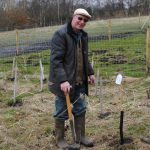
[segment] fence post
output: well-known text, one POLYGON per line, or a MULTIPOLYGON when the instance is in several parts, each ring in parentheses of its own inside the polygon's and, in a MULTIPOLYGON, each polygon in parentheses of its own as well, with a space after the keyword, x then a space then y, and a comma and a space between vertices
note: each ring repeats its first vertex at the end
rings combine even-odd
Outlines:
POLYGON ((141 25, 141 13, 139 11, 139 28, 141 25))
POLYGON ((99 67, 97 70, 96 83, 95 91, 95 95, 96 97, 97 93, 99 82, 99 67))
POLYGON ((91 64, 93 69, 94 67, 94 53, 92 53, 92 63, 91 64))
POLYGON ((19 33, 17 29, 16 30, 16 55, 18 55, 19 49, 19 33))
POLYGON ((43 86, 44 74, 44 70, 41 59, 40 60, 40 76, 41 88, 41 92, 43 90, 43 86))
POLYGON ((112 35, 111 31, 112 33, 112 23, 110 19, 108 22, 108 39, 111 40, 111 35, 112 35))
POLYGON ((13 103, 15 104, 16 103, 16 99, 17 87, 17 70, 18 72, 17 64, 17 60, 15 63, 15 72, 14 79, 13 92, 13 103))
POLYGON ((148 26, 147 30, 147 34, 146 45, 147 45, 146 48, 146 74, 149 75, 150 75, 150 29, 148 26))

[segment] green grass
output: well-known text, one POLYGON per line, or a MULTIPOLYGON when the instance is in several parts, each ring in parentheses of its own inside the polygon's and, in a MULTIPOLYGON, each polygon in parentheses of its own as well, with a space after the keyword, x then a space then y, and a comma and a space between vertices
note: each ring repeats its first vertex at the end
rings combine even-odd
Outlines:
MULTIPOLYGON (((144 24, 145 24, 144 28, 145 30, 148 25, 148 22, 149 16, 141 16, 139 24, 139 17, 122 18, 112 19, 111 20, 111 32, 114 33, 122 33, 126 32, 139 31, 143 25, 144 24)), ((60 26, 51 26, 47 27, 30 29, 18 30, 19 34, 19 43, 28 43, 31 41, 33 43, 40 40, 46 40, 51 38, 53 34, 60 26)), ((90 35, 98 35, 103 34, 107 35, 108 31, 108 24, 109 20, 98 20, 96 21, 92 21, 88 22, 86 27, 85 29, 89 34, 90 35)), ((0 45, 3 46, 12 45, 16 46, 16 29, 15 31, 1 32, 0 33, 0 45)))
MULTIPOLYGON (((145 34, 141 33, 143 34, 138 34, 127 37, 129 38, 121 39, 113 39, 109 41, 110 40, 98 40, 95 42, 89 42, 89 52, 94 54, 93 60, 94 58, 95 63, 94 68, 96 72, 97 68, 101 69, 100 70, 100 74, 104 76, 107 74, 110 76, 114 75, 116 72, 121 71, 127 76, 141 77, 145 75, 145 62, 146 42, 146 38, 145 34), (123 59, 128 62, 122 64, 114 63, 119 59, 123 59), (97 54, 95 55, 96 52, 100 52, 102 50, 106 50, 107 52, 103 54, 97 54), (106 62, 100 61, 104 59, 108 59, 107 60, 106 62)), ((49 73, 49 62, 50 50, 45 50, 47 51, 43 51, 40 53, 33 53, 26 55, 18 56, 16 57, 18 68, 19 73, 24 75, 28 74, 33 75, 40 75, 40 70, 39 61, 41 58, 44 68, 44 73, 47 74, 49 73)), ((12 71, 12 67, 13 57, 9 57, 4 59, 4 58, 0 60, 1 61, 1 65, 5 65, 2 67, 0 67, 0 71, 3 72, 9 72, 9 76, 10 75, 12 71)), ((92 55, 90 55, 90 61, 92 61, 92 55)))
MULTIPOLYGON (((91 42, 89 45, 89 46, 91 50, 92 51, 98 49, 98 50, 101 49, 112 49, 117 48, 115 49, 120 49, 121 53, 124 50, 135 50, 137 49, 143 51, 141 52, 145 51, 146 37, 146 33, 140 33, 138 34, 134 34, 132 35, 127 38, 124 38, 120 39, 122 38, 113 39, 109 41, 110 40, 98 40, 95 42, 91 42)), ((128 52, 133 52, 131 51, 130 51, 128 52)))
POLYGON ((86 31, 90 34, 88 35, 94 35, 105 34, 105 36, 108 32, 110 28, 109 27, 109 21, 111 20, 111 32, 113 33, 117 33, 130 32, 139 31, 142 27, 142 30, 145 30, 147 28, 148 24, 148 18, 149 20, 148 16, 142 16, 141 18, 137 17, 121 18, 119 18, 113 19, 92 21, 88 23, 86 27, 86 31), (140 18, 140 22, 139 20, 140 18))
MULTIPOLYGON (((120 38, 109 40, 101 40, 94 42, 89 43, 90 52, 94 54, 93 57, 94 60, 96 64, 95 65, 95 69, 99 68, 102 76, 103 75, 105 76, 106 74, 110 75, 110 76, 119 71, 123 72, 125 76, 141 77, 145 75, 145 66, 146 40, 146 34, 144 33, 138 33, 140 34, 135 34, 131 35, 127 38, 120 39, 120 38), (127 61, 127 62, 120 64, 116 62, 114 62, 118 60, 123 60, 127 61), (106 53, 100 54, 95 54, 101 51, 102 50, 106 50, 106 53), (105 58, 105 62, 104 62, 100 60, 104 60, 105 58)), ((91 55, 91 57, 90 60, 92 57, 91 55)))
MULTIPOLYGON (((94 42, 89 42, 89 50, 90 54, 89 57, 92 62, 92 57, 91 53, 93 53, 95 63, 94 67, 95 71, 99 68, 100 70, 100 74, 106 76, 104 75, 113 76, 116 72, 121 71, 128 76, 140 77, 145 76, 145 69, 146 37, 146 33, 144 30, 143 32, 135 33, 125 38, 115 38, 110 40, 106 40, 98 39, 94 42), (123 57, 121 58, 127 60, 127 62, 122 64, 114 64, 114 62, 119 57, 123 57), (104 54, 95 54, 100 51, 104 50, 108 51, 104 54), (103 59, 109 59, 105 62, 100 61, 103 59)), ((20 75, 21 74, 25 74, 36 75, 40 74, 39 60, 41 59, 44 67, 44 72, 47 76, 49 72, 49 60, 50 50, 44 50, 37 53, 32 53, 16 57, 17 62, 20 75)), ((126 18, 111 19, 112 33, 122 33, 127 32, 140 31, 140 30, 144 23, 146 28, 145 21, 149 18, 146 16, 140 18, 140 23, 138 17, 126 18)), ((32 29, 20 30, 19 33, 20 42, 38 41, 40 38, 44 40, 45 39, 50 39, 55 30, 61 26, 52 26, 54 27, 49 27, 32 29)), ((85 29, 90 35, 107 35, 108 31, 108 20, 100 20, 96 21, 90 21, 87 25, 85 29)), ((12 67, 13 57, 9 57, 5 58, 0 58, 0 62, 1 66, 0 68, 0 72, 6 72, 6 75, 9 76, 12 74, 12 67)), ((13 42, 15 47, 15 31, 11 31, 9 32, 2 32, 0 35, 0 43, 5 46, 7 46, 7 43, 12 44, 13 42)))
POLYGON ((138 134, 138 136, 146 134, 146 130, 147 128, 146 124, 142 124, 144 123, 140 124, 135 124, 137 125, 133 124, 134 125, 129 125, 128 129, 128 133, 131 135, 135 134, 135 132, 137 136, 138 134))

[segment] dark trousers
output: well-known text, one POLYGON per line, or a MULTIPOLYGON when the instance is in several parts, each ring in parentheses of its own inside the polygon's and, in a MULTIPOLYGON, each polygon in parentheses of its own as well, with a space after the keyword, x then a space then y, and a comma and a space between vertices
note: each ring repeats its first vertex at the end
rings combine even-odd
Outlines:
MULTIPOLYGON (((75 92, 74 97, 72 101, 72 107, 73 105, 72 112, 74 116, 79 116, 86 111, 87 105, 87 103, 85 99, 85 86, 83 85, 76 85, 75 88, 75 92)), ((54 118, 57 119, 64 121, 68 119, 68 114, 67 109, 66 102, 65 98, 57 96, 56 95, 55 102, 55 107, 54 118)))

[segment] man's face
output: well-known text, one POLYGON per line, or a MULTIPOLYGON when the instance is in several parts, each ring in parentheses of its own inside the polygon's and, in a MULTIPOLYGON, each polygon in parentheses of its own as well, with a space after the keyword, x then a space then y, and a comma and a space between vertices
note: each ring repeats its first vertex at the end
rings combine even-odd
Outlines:
POLYGON ((71 24, 74 31, 78 31, 84 28, 86 24, 86 23, 88 20, 88 18, 84 16, 80 15, 77 15, 73 16, 73 18, 71 24))

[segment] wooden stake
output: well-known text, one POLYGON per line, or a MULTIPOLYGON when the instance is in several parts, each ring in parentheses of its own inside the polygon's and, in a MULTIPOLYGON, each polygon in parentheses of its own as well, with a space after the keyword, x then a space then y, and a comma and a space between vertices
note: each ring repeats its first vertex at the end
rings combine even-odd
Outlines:
POLYGON ((120 143, 121 145, 124 144, 123 130, 123 123, 124 115, 124 111, 121 111, 120 114, 120 143))
POLYGON ((147 98, 150 99, 150 87, 147 91, 146 89, 147 94, 147 98))
POLYGON ((103 114, 103 102, 102 89, 102 77, 100 77, 100 114, 103 114))
POLYGON ((17 85, 17 61, 15 64, 15 76, 13 90, 13 102, 15 105, 16 101, 16 97, 17 85))
POLYGON ((141 25, 141 15, 139 11, 139 28, 141 25))
POLYGON ((148 26, 147 31, 147 40, 146 38, 147 42, 146 40, 147 45, 146 52, 146 71, 147 75, 150 75, 150 29, 148 26))
POLYGON ((108 39, 111 40, 112 30, 112 23, 110 19, 108 22, 108 39))
POLYGON ((92 55, 92 65, 91 63, 93 69, 94 67, 94 52, 92 55))
POLYGON ((124 143, 123 129, 123 125, 124 121, 123 123, 124 117, 123 104, 123 96, 125 93, 124 89, 123 88, 122 84, 118 87, 120 88, 121 98, 121 107, 120 111, 121 109, 120 114, 120 144, 123 145, 124 143))
POLYGON ((19 51, 19 33, 17 29, 16 31, 16 55, 18 55, 19 51))
POLYGON ((97 95, 97 91, 99 82, 99 68, 97 71, 96 83, 95 92, 95 97, 97 95))
POLYGON ((13 59, 12 70, 12 74, 11 78, 14 78, 15 68, 15 56, 13 59))
POLYGON ((44 74, 44 70, 41 59, 40 60, 40 78, 41 88, 41 92, 43 90, 43 86, 44 74))

